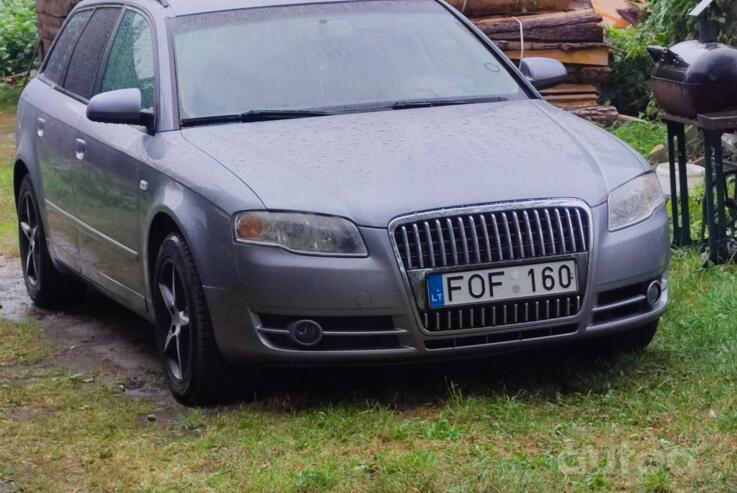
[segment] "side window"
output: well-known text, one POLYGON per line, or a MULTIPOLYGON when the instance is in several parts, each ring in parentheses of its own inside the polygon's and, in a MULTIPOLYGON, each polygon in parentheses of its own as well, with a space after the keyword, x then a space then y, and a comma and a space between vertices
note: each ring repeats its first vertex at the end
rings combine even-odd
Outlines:
POLYGON ((71 55, 77 40, 84 27, 92 14, 92 10, 86 10, 73 15, 66 24, 65 29, 59 34, 55 45, 49 57, 43 72, 44 76, 56 84, 62 84, 71 55))
POLYGON ((98 8, 94 13, 79 39, 72 55, 67 73, 66 79, 63 85, 66 90, 88 100, 92 95, 98 70, 112 32, 120 13, 120 8, 98 8))
POLYGON ((113 44, 104 75, 101 90, 102 92, 121 89, 137 88, 141 90, 144 108, 152 108, 155 91, 155 83, 153 37, 147 22, 143 16, 133 11, 127 11, 121 23, 113 44))

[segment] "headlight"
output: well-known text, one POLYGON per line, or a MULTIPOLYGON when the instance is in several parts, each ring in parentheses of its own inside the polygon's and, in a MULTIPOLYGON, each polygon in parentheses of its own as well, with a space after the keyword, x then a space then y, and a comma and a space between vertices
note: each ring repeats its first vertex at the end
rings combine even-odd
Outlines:
POLYGON ((608 199, 609 219, 609 231, 616 231, 638 223, 650 217, 658 207, 664 204, 665 200, 659 181, 655 173, 648 173, 630 181, 611 192, 608 199))
POLYGON ((296 253, 315 255, 363 257, 369 254, 357 227, 351 222, 344 218, 303 213, 251 211, 238 214, 235 219, 235 237, 238 242, 280 247, 296 253))

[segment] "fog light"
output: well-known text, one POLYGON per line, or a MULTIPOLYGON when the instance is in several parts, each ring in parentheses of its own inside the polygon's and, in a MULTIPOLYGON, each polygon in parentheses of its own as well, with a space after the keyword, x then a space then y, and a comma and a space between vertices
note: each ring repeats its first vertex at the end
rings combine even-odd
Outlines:
POLYGON ((304 347, 311 347, 315 346, 321 342, 323 338, 323 329, 318 323, 310 320, 301 320, 291 324, 289 330, 290 338, 297 344, 304 347))
POLYGON ((663 291, 661 283, 658 281, 653 281, 649 286, 647 290, 647 301, 650 307, 653 308, 656 306, 661 299, 663 291))

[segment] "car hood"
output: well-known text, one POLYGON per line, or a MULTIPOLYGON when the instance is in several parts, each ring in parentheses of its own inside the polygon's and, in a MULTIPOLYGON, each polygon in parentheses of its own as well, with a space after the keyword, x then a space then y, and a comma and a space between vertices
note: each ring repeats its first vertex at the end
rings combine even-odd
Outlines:
POLYGON ((599 128, 542 101, 531 100, 392 111, 347 114, 315 118, 195 127, 182 130, 186 139, 229 169, 251 189, 268 209, 304 211, 344 216, 363 226, 386 227, 393 218, 408 213, 458 206, 541 198, 580 198, 592 206, 605 202, 609 191, 646 170, 644 160, 622 142, 599 128))

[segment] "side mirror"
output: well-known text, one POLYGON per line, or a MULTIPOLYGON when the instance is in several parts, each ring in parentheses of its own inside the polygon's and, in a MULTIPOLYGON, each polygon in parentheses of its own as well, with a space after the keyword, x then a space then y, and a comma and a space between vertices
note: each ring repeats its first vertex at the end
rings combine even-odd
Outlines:
POLYGON ((550 58, 534 57, 526 58, 521 61, 520 69, 523 75, 527 77, 536 89, 545 89, 554 86, 567 80, 568 76, 566 68, 560 61, 550 58))
POLYGON ((142 95, 140 90, 135 88, 110 91, 98 94, 91 99, 87 106, 86 114, 88 119, 95 122, 117 124, 125 124, 140 125, 146 127, 149 133, 153 133, 154 128, 154 116, 152 112, 142 108, 142 95))

